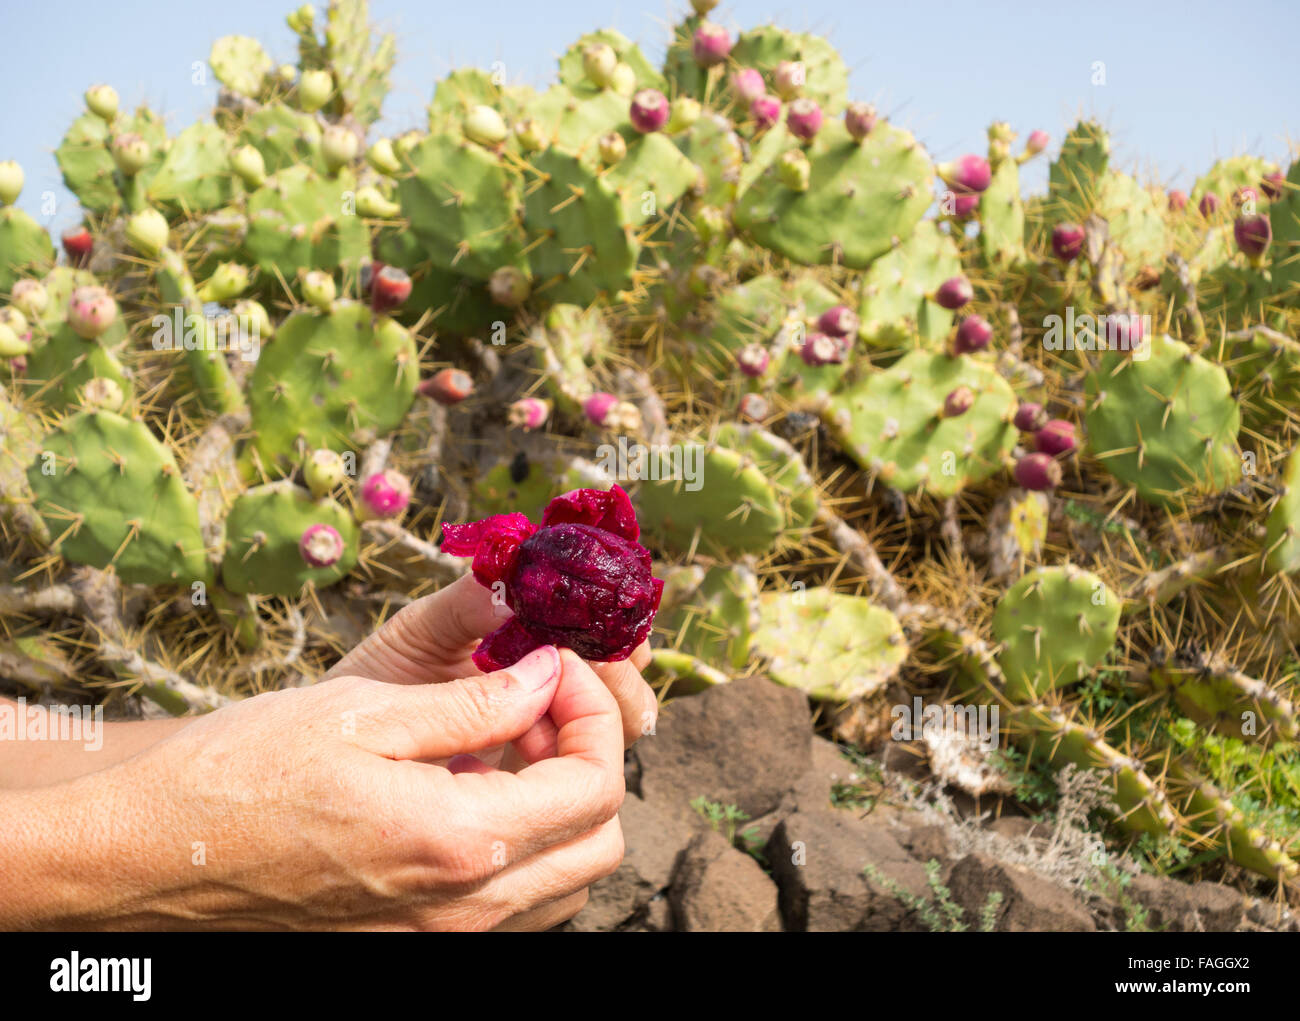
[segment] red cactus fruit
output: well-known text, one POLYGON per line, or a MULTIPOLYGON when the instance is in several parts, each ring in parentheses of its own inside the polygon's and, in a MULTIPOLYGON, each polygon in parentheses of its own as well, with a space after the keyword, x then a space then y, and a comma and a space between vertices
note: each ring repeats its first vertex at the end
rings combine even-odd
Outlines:
POLYGON ((968 279, 963 276, 955 276, 943 282, 935 293, 934 300, 942 307, 949 310, 957 310, 972 300, 974 296, 972 287, 968 279))
POLYGON ((616 485, 610 490, 580 489, 558 496, 546 506, 540 527, 520 513, 505 514, 462 525, 443 525, 442 551, 452 555, 473 557, 472 570, 477 582, 491 590, 503 584, 505 602, 515 615, 483 640, 471 658, 484 673, 507 667, 542 645, 564 646, 593 661, 625 660, 648 636, 662 595, 663 582, 651 574, 651 553, 637 542, 640 533, 633 507, 625 492, 616 485))
POLYGON ((1026 489, 1036 491, 1046 491, 1054 488, 1061 482, 1062 474, 1060 464, 1049 455, 1041 452, 1034 452, 1023 457, 1015 464, 1014 475, 1018 485, 1026 489))
POLYGON ((1251 259, 1257 259, 1265 253, 1272 241, 1271 221, 1268 215, 1261 214, 1239 216, 1234 223, 1234 237, 1239 250, 1251 259))
POLYGON ((1205 192, 1197 206, 1202 216, 1209 217, 1219 210, 1220 202, 1219 196, 1212 192, 1205 192))
POLYGON ((771 410, 769 402, 762 394, 751 392, 743 395, 740 400, 738 408, 738 415, 742 420, 755 423, 761 423, 767 418, 771 410))
POLYGON ((800 350, 800 355, 805 364, 814 367, 840 363, 844 360, 845 349, 838 339, 819 332, 813 332, 808 335, 800 350))
POLYGON ((71 228, 62 234, 62 245, 68 258, 69 264, 75 267, 83 267, 88 263, 93 247, 93 239, 87 228, 83 225, 71 228))
POLYGON ((750 112, 760 129, 767 129, 772 127, 780 121, 782 106, 780 99, 771 95, 763 95, 753 100, 750 106, 750 112))
POLYGON ((991 340, 993 332, 992 326, 983 317, 976 315, 970 315, 962 319, 958 327, 953 348, 954 353, 958 355, 967 354, 987 348, 991 340))
POLYGON ((1168 192, 1168 206, 1171 211, 1178 212, 1183 210, 1187 206, 1188 200, 1188 196, 1184 191, 1177 189, 1173 189, 1168 192))
POLYGON ((1034 435, 1036 450, 1053 457, 1073 452, 1076 448, 1075 429, 1073 423, 1062 419, 1053 419, 1044 424, 1034 435))
POLYGON ((1059 259, 1065 262, 1072 262, 1081 254, 1085 236, 1084 230, 1080 225, 1073 223, 1063 223, 1056 226, 1053 230, 1051 241, 1053 253, 1059 259))
POLYGON ((410 295, 412 288, 411 278, 405 271, 397 267, 386 265, 371 274, 370 291, 372 309, 377 312, 386 312, 401 306, 410 295))
POLYGON ((1260 183, 1260 190, 1271 200, 1275 200, 1281 197, 1284 191, 1286 178, 1284 173, 1279 170, 1265 175, 1260 183))
POLYGON ((844 337, 849 336, 857 332, 860 322, 858 315, 847 305, 836 305, 822 313, 818 320, 818 329, 822 332, 835 337, 844 337))
POLYGON ((943 413, 946 418, 958 417, 968 412, 975 402, 975 396, 972 390, 967 386, 962 385, 957 387, 949 393, 945 399, 943 413))
POLYGON ((770 355, 767 349, 760 344, 748 344, 741 348, 736 355, 738 367, 743 374, 752 378, 760 377, 766 372, 770 362, 770 355))
POLYGON ((474 390, 473 378, 462 370, 447 367, 419 384, 418 390, 421 395, 431 398, 441 404, 451 405, 461 402, 472 394, 474 390))
POLYGON ((629 117, 634 128, 641 133, 653 133, 663 128, 667 121, 670 113, 670 106, 665 96, 656 89, 647 88, 636 92, 632 99, 629 111, 629 117))
POLYGON ((1047 424, 1046 412, 1040 404, 1032 402, 1024 402, 1019 405, 1012 422, 1020 432, 1036 433, 1047 424))

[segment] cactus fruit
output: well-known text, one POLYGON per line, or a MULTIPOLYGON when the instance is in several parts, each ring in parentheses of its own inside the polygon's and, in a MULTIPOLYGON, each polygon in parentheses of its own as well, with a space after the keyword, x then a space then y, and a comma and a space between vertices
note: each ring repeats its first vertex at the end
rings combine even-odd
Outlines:
POLYGON ((634 94, 629 110, 629 119, 636 130, 644 134, 661 130, 668 121, 670 108, 666 97, 656 89, 644 89, 634 94))
POLYGON ((399 472, 391 469, 375 473, 362 481, 360 492, 360 504, 363 519, 387 519, 399 517, 409 505, 411 496, 411 486, 409 480, 399 472))
POLYGON ((1030 491, 1047 491, 1055 488, 1062 481, 1062 472, 1060 466, 1049 454, 1036 452, 1025 455, 1016 462, 1013 474, 1018 485, 1030 491))
POLYGON ((521 398, 513 403, 508 410, 508 420, 511 425, 527 432, 541 428, 549 418, 550 409, 547 403, 536 398, 521 398))
POLYGON ((116 91, 110 85, 95 85, 86 90, 84 97, 85 103, 92 114, 111 125, 117 114, 120 99, 116 91))
POLYGON ((970 315, 963 318, 959 324, 956 332, 953 350, 957 355, 968 354, 986 349, 992 339, 993 329, 986 319, 977 315, 970 315))
POLYGON ((845 127, 851 137, 856 141, 861 142, 869 135, 875 126, 877 119, 877 113, 875 107, 869 104, 855 102, 848 105, 845 110, 844 119, 845 127))
POLYGON ((67 322, 82 339, 92 340, 100 336, 113 325, 117 318, 118 308, 116 301, 106 288, 99 286, 83 286, 74 291, 69 301, 67 309, 67 322))
POLYGON ((761 72, 753 68, 742 68, 733 74, 731 80, 732 91, 742 105, 746 106, 755 100, 767 94, 767 87, 761 72))
POLYGON ((750 114, 753 118, 757 128, 761 131, 773 127, 780 121, 782 112, 782 104, 780 99, 774 96, 764 94, 753 99, 750 103, 750 114))
POLYGON ((89 231, 83 225, 65 231, 62 236, 62 245, 71 265, 79 267, 85 265, 89 260, 93 247, 93 239, 89 231))
POLYGON ((938 167, 937 171, 942 180, 955 190, 968 193, 981 193, 989 187, 992 177, 992 171, 988 160, 977 155, 967 154, 952 162, 938 167))
POLYGON ((420 384, 419 391, 422 395, 431 398, 440 404, 447 405, 457 404, 470 396, 474 390, 473 378, 463 370, 448 368, 440 371, 420 384))
POLYGON ((380 313, 389 313, 403 305, 411 294, 412 284, 410 276, 402 269, 391 266, 384 266, 372 273, 370 285, 371 308, 380 313))
POLYGON ((1057 224, 1052 233, 1051 244, 1053 252, 1057 258, 1064 262, 1072 262, 1081 254, 1085 238, 1084 229, 1075 223, 1057 224))
POLYGON ((1073 422, 1054 418, 1046 423, 1034 433, 1035 446, 1038 451, 1054 457, 1071 453, 1075 450, 1076 444, 1073 422))
POLYGON ((791 102, 787 111, 786 124, 791 134, 803 141, 808 141, 815 137, 821 127, 823 120, 822 111, 815 101, 805 96, 791 102))
POLYGON ((692 43, 692 52, 697 63, 703 67, 712 67, 725 61, 730 53, 733 43, 729 32, 723 27, 704 20, 696 29, 692 43))
POLYGON ((20 165, 14 161, 2 161, 0 165, 0 205, 12 205, 20 195, 24 184, 24 173, 20 165))
POLYGON ((326 448, 313 451, 305 461, 303 467, 303 478, 313 496, 319 499, 327 495, 343 483, 347 473, 345 463, 341 455, 333 450, 326 448))
POLYGON ((443 526, 442 550, 453 555, 472 557, 474 577, 488 589, 499 585, 514 616, 484 639, 473 654, 474 663, 486 672, 510 666, 541 645, 552 644, 571 648, 585 658, 606 661, 625 660, 648 636, 663 592, 663 582, 652 576, 650 552, 638 543, 639 531, 634 510, 625 492, 616 485, 609 490, 579 489, 556 498, 546 507, 539 527, 517 512, 468 524, 443 526))
POLYGON ((126 240, 141 254, 151 257, 157 256, 161 250, 167 246, 169 235, 169 226, 165 217, 155 209, 148 208, 135 213, 128 222, 126 228, 126 240))
POLYGON ((1044 427, 1048 421, 1046 411, 1040 404, 1033 402, 1023 402, 1017 408, 1013 421, 1017 429, 1025 433, 1036 433, 1044 427))
POLYGON ((950 310, 957 310, 973 300, 974 294, 971 284, 965 277, 959 276, 944 281, 935 292, 934 300, 943 308, 950 310))
POLYGON ((297 88, 297 99, 299 108, 305 113, 313 113, 323 107, 329 100, 334 91, 334 82, 329 72, 324 70, 306 70, 300 77, 297 88))

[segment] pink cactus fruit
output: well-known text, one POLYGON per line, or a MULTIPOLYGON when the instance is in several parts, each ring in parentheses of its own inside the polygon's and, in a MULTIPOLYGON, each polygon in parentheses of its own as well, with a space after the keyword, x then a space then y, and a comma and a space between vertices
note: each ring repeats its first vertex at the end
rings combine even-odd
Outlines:
POLYGON ((732 89, 738 100, 746 106, 767 93, 767 87, 761 72, 753 68, 745 68, 735 72, 731 77, 732 89))
POLYGON ((935 292, 934 300, 942 307, 949 310, 955 310, 959 309, 971 301, 974 296, 972 286, 967 278, 963 276, 955 276, 943 282, 935 292))
POLYGON ((1073 452, 1076 448, 1075 429, 1073 423, 1062 419, 1054 419, 1047 422, 1034 434, 1035 444, 1037 451, 1053 457, 1073 452))
POLYGON ((1049 455, 1041 452, 1026 454, 1014 466, 1014 476, 1018 484, 1025 489, 1035 491, 1046 491, 1054 488, 1061 482, 1062 474, 1060 464, 1049 455))
POLYGON ((820 331, 834 337, 846 337, 855 334, 859 328, 861 322, 856 312, 848 306, 843 304, 834 306, 822 313, 818 320, 817 326, 820 331))
POLYGON ((338 531, 332 526, 320 522, 309 526, 300 536, 299 551, 305 563, 314 568, 323 568, 332 566, 340 560, 344 552, 344 543, 338 531))
POLYGON ((106 288, 96 285, 84 285, 74 290, 68 304, 67 317, 68 323, 77 334, 85 339, 94 339, 102 335, 116 320, 118 310, 116 302, 106 288))
POLYGON ((507 414, 509 424, 526 432, 540 428, 548 420, 550 408, 546 402, 537 398, 528 397, 517 400, 510 405, 507 414))
POLYGON ((815 137, 823 124, 823 115, 819 105, 810 98, 800 97, 790 103, 786 119, 787 127, 794 136, 804 141, 808 141, 815 137))
POLYGON ((362 482, 360 495, 364 516, 368 519, 386 519, 400 516, 409 505, 411 496, 411 486, 409 480, 402 473, 390 469, 370 475, 362 482))
POLYGON ((1057 225, 1052 232, 1051 244, 1054 255, 1063 262, 1072 262, 1081 254, 1085 237, 1085 231, 1081 226, 1075 223, 1063 223, 1057 225))
POLYGON ((955 354, 960 355, 967 354, 987 348, 991 340, 993 332, 992 327, 986 319, 977 315, 971 315, 963 318, 958 326, 953 349, 955 354))
POLYGON ((508 667, 538 647, 548 644, 570 648, 585 659, 608 662, 626 659, 648 637, 662 594, 663 582, 651 574, 651 553, 637 542, 640 532, 633 507, 625 492, 617 484, 608 491, 581 488, 553 499, 546 508, 539 527, 521 513, 502 514, 464 525, 443 525, 442 551, 452 555, 473 557, 472 571, 479 584, 495 591, 500 583, 513 617, 483 640, 471 658, 485 672, 508 667))
POLYGON ((1020 432, 1035 433, 1044 427, 1048 421, 1045 410, 1040 404, 1033 402, 1024 402, 1019 405, 1014 416, 1013 423, 1020 432))
POLYGON ((725 61, 730 53, 733 45, 731 37, 726 28, 705 20, 697 28, 694 34, 692 48, 694 58, 701 67, 712 67, 725 61))
POLYGON ((771 95, 764 95, 753 100, 750 106, 750 112, 758 127, 764 130, 774 126, 780 121, 782 106, 780 99, 771 95))
POLYGON ((661 130, 667 122, 670 112, 670 105, 662 92, 652 88, 646 88, 635 93, 630 104, 629 115, 633 128, 642 133, 652 133, 661 130))

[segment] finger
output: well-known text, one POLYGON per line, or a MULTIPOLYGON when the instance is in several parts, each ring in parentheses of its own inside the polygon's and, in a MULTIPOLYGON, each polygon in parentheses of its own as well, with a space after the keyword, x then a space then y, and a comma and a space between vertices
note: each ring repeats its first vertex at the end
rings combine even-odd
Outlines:
POLYGON ((548 930, 573 918, 586 906, 590 894, 584 889, 552 903, 516 915, 495 927, 492 931, 501 932, 539 932, 548 930))
POLYGON ((640 671, 631 658, 623 661, 591 664, 615 699, 621 712, 625 746, 629 747, 641 737, 653 732, 658 710, 658 701, 653 691, 643 678, 640 671))
POLYGON ((468 574, 453 583, 406 606, 366 639, 325 675, 327 679, 344 674, 366 676, 379 680, 401 683, 427 683, 437 666, 466 658, 473 644, 501 625, 510 615, 508 608, 494 604, 492 593, 468 574))
POLYGON ((371 682, 360 689, 369 705, 355 714, 355 744, 388 759, 425 761, 446 758, 508 744, 528 731, 545 712, 559 690, 562 670, 559 652, 552 646, 543 646, 510 667, 481 676, 463 678, 441 684, 393 685, 371 682))
POLYGON ((458 774, 450 778, 453 794, 444 807, 457 824, 467 859, 478 873, 489 875, 544 849, 589 831, 614 817, 624 797, 622 724, 619 710, 608 690, 590 667, 571 651, 561 650, 562 673, 548 713, 557 729, 555 757, 536 762, 513 774, 505 771, 458 774))
POLYGON ((458 754, 449 759, 445 767, 453 774, 462 773, 486 773, 491 771, 494 767, 481 759, 469 754, 458 754))
POLYGON ((544 715, 522 736, 514 741, 512 746, 524 765, 556 756, 558 728, 548 714, 544 715))
POLYGON ((643 671, 650 664, 652 657, 649 640, 643 642, 632 654, 629 660, 638 671, 643 671))
POLYGON ((546 905, 584 890, 615 872, 624 858, 625 844, 619 820, 616 816, 592 831, 516 863, 491 879, 474 894, 476 900, 498 905, 513 916, 546 905))

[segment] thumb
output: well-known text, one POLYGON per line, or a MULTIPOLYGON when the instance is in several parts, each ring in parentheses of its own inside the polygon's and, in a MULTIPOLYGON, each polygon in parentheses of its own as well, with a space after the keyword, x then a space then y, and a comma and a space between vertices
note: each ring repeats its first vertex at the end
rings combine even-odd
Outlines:
POLYGON ((388 758, 408 760, 444 759, 509 743, 526 732, 546 713, 557 689, 562 670, 559 652, 554 646, 542 646, 510 667, 484 675, 435 684, 386 686, 382 707, 365 722, 358 720, 359 743, 388 758))

